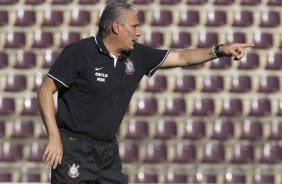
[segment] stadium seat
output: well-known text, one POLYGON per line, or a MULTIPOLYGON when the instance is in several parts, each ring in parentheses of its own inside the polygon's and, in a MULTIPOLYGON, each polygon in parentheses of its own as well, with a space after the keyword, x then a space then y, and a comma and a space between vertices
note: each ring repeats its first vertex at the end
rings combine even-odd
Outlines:
POLYGON ((64 20, 63 12, 59 10, 46 10, 44 13, 42 25, 44 27, 46 27, 59 26, 63 24, 64 20))
POLYGON ((215 70, 224 70, 230 68, 232 66, 231 59, 227 57, 222 57, 224 58, 220 58, 213 60, 214 61, 210 62, 210 64, 209 68, 215 70))
POLYGON ((40 73, 36 73, 33 77, 33 84, 32 91, 37 91, 40 87, 42 83, 46 76, 45 74, 38 72, 40 73))
POLYGON ((282 149, 280 145, 276 143, 272 143, 266 142, 261 149, 260 155, 261 153, 260 159, 260 163, 272 164, 276 164, 281 163, 282 159, 281 158, 282 153, 282 149))
POLYGON ((192 143, 178 142, 173 146, 174 150, 173 155, 172 162, 175 163, 183 164, 192 163, 196 162, 197 158, 197 151, 195 145, 191 144, 192 143))
POLYGON ((134 139, 138 140, 146 138, 148 138, 149 134, 149 129, 148 122, 143 120, 130 119, 126 124, 126 129, 125 138, 128 139, 134 139))
POLYGON ((8 67, 9 63, 8 56, 9 55, 5 52, 0 51, 0 69, 2 69, 8 67))
POLYGON ((30 5, 40 5, 46 2, 46 0, 25 0, 25 4, 30 5))
POLYGON ((21 115, 31 115, 29 116, 39 115, 39 107, 37 98, 35 97, 26 96, 23 101, 22 112, 21 110, 21 115))
POLYGON ((82 5, 89 5, 96 4, 101 0, 79 0, 79 2, 78 3, 82 5))
POLYGON ((24 32, 10 32, 6 34, 6 38, 4 46, 4 48, 7 48, 16 49, 24 47, 26 43, 26 36, 24 32))
POLYGON ((44 69, 48 69, 53 65, 55 61, 58 57, 60 54, 61 53, 56 51, 50 50, 45 50, 44 54, 44 58, 42 68, 44 69))
POLYGON ((160 119, 156 122, 155 127, 154 139, 159 139, 163 140, 172 139, 177 137, 177 127, 176 122, 171 120, 160 119))
POLYGON ((144 36, 144 44, 154 48, 158 48, 163 46, 164 42, 164 36, 162 32, 145 32, 143 38, 144 36))
POLYGON ((187 47, 191 46, 191 42, 192 42, 191 38, 191 34, 187 32, 181 32, 173 31, 171 34, 170 44, 169 47, 174 49, 189 48, 187 47))
POLYGON ((7 25, 9 21, 8 12, 4 10, 0 10, 0 27, 7 25))
POLYGON ((91 15, 90 11, 84 10, 74 9, 73 11, 72 9, 69 25, 72 26, 86 26, 90 24, 91 22, 91 15))
POLYGON ((126 142, 122 143, 119 143, 119 151, 121 159, 123 163, 130 163, 137 162, 139 158, 139 148, 137 144, 126 142))
POLYGON ((12 115, 14 112, 15 114, 15 102, 14 98, 8 97, 0 97, 0 115, 7 115, 5 116, 12 115))
POLYGON ((183 140, 184 139, 196 140, 204 138, 206 135, 206 131, 205 122, 204 122, 200 120, 196 120, 188 119, 189 120, 185 121, 185 128, 183 136, 183 140))
POLYGON ((282 6, 282 2, 279 0, 268 0, 267 3, 267 5, 272 6, 282 6))
POLYGON ((217 175, 212 168, 208 168, 204 169, 202 168, 198 168, 197 171, 192 179, 192 183, 199 184, 216 184, 218 180, 217 175))
POLYGON ((226 6, 224 5, 229 5, 233 4, 235 0, 214 0, 214 5, 221 5, 226 6))
POLYGON ((0 5, 10 5, 17 4, 19 0, 0 0, 0 5))
POLYGON ((0 161, 3 162, 13 162, 17 161, 22 160, 23 156, 23 149, 22 145, 17 143, 12 143, 7 141, 0 144, 0 161))
POLYGON ((272 47, 273 47, 273 38, 272 33, 268 33, 256 32, 253 36, 253 42, 255 46, 253 47, 256 49, 268 49, 272 47))
POLYGON ((243 70, 253 70, 259 68, 260 64, 259 58, 258 54, 250 52, 248 53, 246 53, 244 57, 241 60, 241 61, 238 66, 238 69, 243 70))
POLYGON ((198 41, 197 47, 201 48, 205 48, 210 47, 215 44, 218 43, 218 34, 214 32, 201 32, 200 34, 199 32, 198 38, 199 36, 198 41))
POLYGON ((230 139, 234 137, 234 127, 233 122, 229 120, 218 119, 214 121, 212 127, 212 132, 211 137, 212 139, 221 140, 225 141, 226 140, 230 139))
POLYGON ((187 175, 185 174, 180 174, 172 172, 167 172, 165 176, 165 179, 164 184, 182 183, 187 183, 188 179, 187 180, 187 175))
POLYGON ((192 111, 192 115, 195 116, 209 116, 213 115, 215 111, 215 107, 214 100, 210 98, 204 98, 200 97, 202 98, 196 98, 194 101, 194 106, 192 111))
POLYGON ((18 74, 12 73, 10 75, 9 73, 7 77, 6 75, 6 84, 4 90, 4 91, 11 92, 17 92, 26 90, 27 86, 27 80, 25 75, 18 74))
POLYGON ((143 160, 144 163, 162 163, 167 161, 167 148, 165 144, 161 143, 158 143, 150 142, 146 144, 145 145, 145 152, 143 160))
POLYGON ((79 32, 70 32, 66 31, 68 32, 62 32, 60 35, 60 42, 59 47, 62 48, 63 48, 76 41, 78 41, 82 38, 81 37, 79 32))
POLYGON ((265 169, 257 168, 253 174, 252 181, 253 184, 275 184, 275 171, 274 171, 271 169, 265 169))
POLYGON ((248 92, 252 90, 252 84, 251 77, 250 77, 246 75, 234 75, 233 77, 232 75, 231 82, 231 86, 229 90, 232 93, 243 93, 248 92))
POLYGON ((40 139, 46 139, 47 140, 48 139, 48 135, 46 130, 44 126, 42 125, 40 129, 40 131, 38 137, 40 139))
POLYGON ((186 111, 186 102, 184 98, 178 97, 173 97, 169 96, 164 99, 164 110, 163 115, 172 116, 176 116, 185 115, 186 111))
POLYGON ((202 92, 211 93, 216 93, 222 91, 224 88, 224 82, 222 76, 216 75, 207 75, 209 76, 204 76, 203 79, 202 90, 201 90, 202 92))
POLYGON ((276 27, 280 25, 281 23, 280 15, 279 12, 275 11, 265 11, 264 13, 263 11, 261 15, 260 13, 260 27, 276 27))
POLYGON ((158 175, 157 171, 155 171, 152 169, 147 169, 146 167, 146 170, 139 170, 136 175, 134 179, 134 183, 138 184, 141 183, 145 184, 154 183, 158 183, 159 179, 158 180, 158 175))
POLYGON ((200 22, 200 16, 198 11, 192 10, 187 10, 183 11, 183 10, 179 12, 179 15, 178 26, 183 27, 189 27, 198 25, 200 22))
POLYGON ((235 11, 233 15, 233 21, 232 26, 235 27, 248 27, 252 25, 253 25, 253 13, 251 11, 245 10, 238 10, 240 11, 235 11))
POLYGON ((234 164, 240 164, 253 163, 255 158, 255 152, 254 148, 251 144, 245 143, 247 144, 241 143, 235 143, 232 147, 232 156, 230 162, 234 164))
POLYGON ((16 54, 16 58, 14 66, 14 68, 19 69, 28 69, 36 66, 36 56, 34 52, 19 50, 16 54))
POLYGON ((52 4, 55 5, 64 5, 69 4, 73 1, 71 0, 52 0, 52 4))
POLYGON ((14 139, 24 139, 33 138, 34 134, 34 125, 33 121, 27 120, 16 119, 12 124, 12 129, 11 138, 14 139))
POLYGON ((192 75, 181 75, 183 74, 176 76, 174 79, 174 86, 173 91, 175 92, 184 93, 188 93, 194 91, 196 88, 196 80, 194 76, 192 75))
POLYGON ((53 33, 49 32, 45 32, 37 31, 35 33, 34 31, 33 37, 33 41, 32 48, 40 48, 38 49, 52 47, 54 42, 53 33))
POLYGON ((180 3, 181 0, 160 0, 159 4, 160 3, 162 5, 175 5, 179 3, 180 3))
POLYGON ((241 139, 252 140, 252 141, 261 139, 263 136, 263 130, 262 123, 260 121, 250 120, 247 119, 243 121, 241 125, 241 135, 240 137, 241 139))
POLYGON ((206 1, 208 0, 187 0, 187 4, 190 5, 202 5, 208 2, 206 1))
POLYGON ((7 182, 9 183, 12 182, 12 178, 13 180, 12 176, 12 172, 6 171, 2 171, 4 172, 0 173, 0 182, 4 182, 2 183, 7 182))
POLYGON ((164 75, 158 74, 160 75, 155 75, 150 78, 149 77, 146 81, 146 85, 145 90, 147 92, 154 92, 152 93, 159 92, 165 92, 167 88, 167 79, 165 75, 164 75))
POLYGON ((41 181, 41 175, 40 170, 34 171, 24 170, 20 172, 20 176, 19 179, 21 183, 40 183, 41 181))
POLYGON ((209 142, 205 144, 204 149, 203 157, 202 162, 205 163, 221 163, 225 161, 225 150, 224 145, 217 143, 216 143, 209 142))
POLYGON ((224 98, 223 100, 222 98, 220 114, 222 116, 229 116, 227 117, 234 116, 238 116, 242 115, 243 111, 243 104, 241 99, 235 98, 224 98))
POLYGON ((270 126, 270 134, 268 138, 268 139, 273 140, 282 140, 282 121, 274 120, 272 120, 270 126))
POLYGON ((246 43, 246 37, 245 33, 239 32, 228 32, 226 37, 226 41, 228 44, 237 43, 246 43))
POLYGON ((141 97, 137 99, 137 108, 135 114, 136 115, 152 115, 156 114, 158 110, 158 106, 156 98, 150 97, 148 97, 142 98, 141 97))
POLYGON ((152 17, 151 26, 168 26, 172 24, 172 12, 168 10, 154 10, 153 13, 152 17))
POLYGON ((255 6, 260 4, 261 2, 261 0, 240 0, 240 4, 242 5, 255 6))
POLYGON ((2 120, 0 120, 0 139, 4 138, 6 135, 6 122, 2 120))
POLYGON ((22 9, 20 9, 17 11, 16 18, 15 26, 18 26, 25 27, 34 25, 36 22, 36 15, 35 11, 22 9))
POLYGON ((142 25, 146 23, 146 12, 145 14, 146 11, 139 10, 137 14, 138 20, 140 25, 142 25))
POLYGON ((224 179, 224 184, 233 184, 246 183, 246 171, 244 171, 240 169, 234 168, 236 169, 230 168, 232 169, 227 168, 226 172, 225 170, 224 179))
POLYGON ((258 92, 263 93, 274 93, 279 91, 280 89, 280 82, 278 77, 277 76, 269 75, 264 76, 266 75, 259 77, 259 85, 258 92))
POLYGON ((34 142, 30 144, 28 148, 27 160, 31 162, 42 162, 43 154, 45 150, 46 146, 46 143, 34 142))
POLYGON ((212 10, 214 11, 209 11, 207 14, 207 20, 205 26, 210 27, 218 27, 226 25, 227 21, 227 16, 225 11, 219 10, 212 10))
POLYGON ((133 0, 133 4, 142 5, 148 5, 154 2, 152 1, 154 0, 133 0))
POLYGON ((282 68, 282 53, 274 52, 269 52, 267 55, 267 59, 265 69, 270 70, 281 70, 282 68))
POLYGON ((261 98, 259 99, 251 99, 251 104, 249 110, 250 108, 249 114, 247 115, 251 116, 258 117, 263 117, 267 116, 271 114, 271 103, 269 99, 265 98, 261 98))

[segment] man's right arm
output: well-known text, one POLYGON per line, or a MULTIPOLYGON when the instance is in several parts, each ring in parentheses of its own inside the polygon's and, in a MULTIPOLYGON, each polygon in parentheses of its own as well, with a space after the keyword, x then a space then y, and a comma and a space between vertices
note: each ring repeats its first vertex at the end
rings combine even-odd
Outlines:
POLYGON ((41 115, 43 121, 48 134, 48 143, 45 149, 45 151, 43 155, 43 160, 44 164, 51 168, 55 169, 59 163, 60 165, 61 163, 63 153, 63 149, 61 141, 59 132, 56 121, 55 114, 55 107, 53 95, 58 89, 56 85, 53 80, 49 77, 46 77, 39 90, 38 91, 37 96, 39 104, 41 115))

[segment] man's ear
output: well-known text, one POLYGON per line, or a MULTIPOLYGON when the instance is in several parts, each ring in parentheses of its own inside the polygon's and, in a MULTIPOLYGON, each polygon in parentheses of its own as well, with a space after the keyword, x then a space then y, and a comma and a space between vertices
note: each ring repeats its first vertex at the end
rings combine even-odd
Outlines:
POLYGON ((117 22, 113 22, 112 25, 112 29, 113 33, 118 34, 120 31, 120 26, 117 22))

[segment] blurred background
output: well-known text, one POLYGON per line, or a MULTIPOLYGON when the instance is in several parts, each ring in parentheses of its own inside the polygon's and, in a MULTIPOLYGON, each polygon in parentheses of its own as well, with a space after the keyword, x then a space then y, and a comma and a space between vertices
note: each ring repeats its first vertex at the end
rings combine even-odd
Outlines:
MULTIPOLYGON (((152 47, 174 49, 211 47, 214 43, 255 43, 255 47, 247 50, 246 56, 239 63, 228 58, 221 58, 205 64, 189 68, 180 68, 165 70, 158 70, 152 78, 145 77, 141 82, 131 102, 117 136, 120 144, 120 152, 126 176, 130 183, 245 183, 278 184, 282 183, 282 97, 280 93, 282 78, 282 28, 281 24, 282 12, 282 0, 131 0, 140 10, 138 14, 143 34, 139 41, 152 47)), ((50 182, 50 171, 41 161, 47 138, 39 112, 36 96, 36 91, 62 48, 73 42, 96 34, 99 16, 108 0, 0 0, 0 182, 25 182, 46 183, 50 182)))

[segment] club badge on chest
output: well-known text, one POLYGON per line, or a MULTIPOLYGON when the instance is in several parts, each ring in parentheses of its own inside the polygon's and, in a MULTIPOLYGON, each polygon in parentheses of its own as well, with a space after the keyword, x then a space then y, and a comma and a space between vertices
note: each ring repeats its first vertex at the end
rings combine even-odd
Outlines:
POLYGON ((133 65, 133 60, 132 60, 129 58, 127 58, 125 62, 126 67, 125 70, 125 71, 127 75, 131 75, 135 72, 134 63, 133 65))

